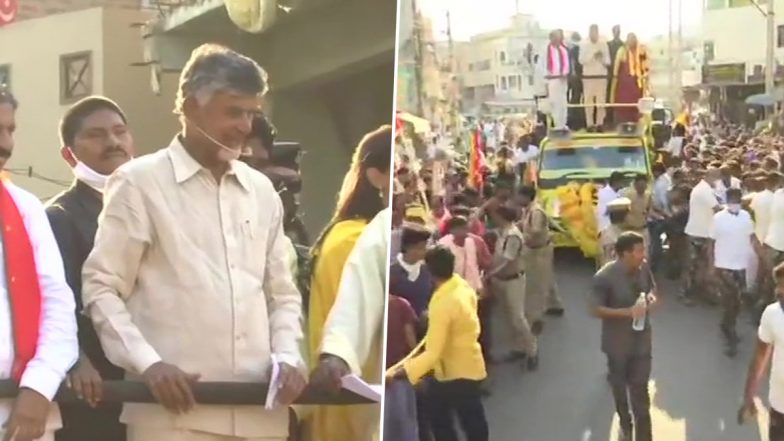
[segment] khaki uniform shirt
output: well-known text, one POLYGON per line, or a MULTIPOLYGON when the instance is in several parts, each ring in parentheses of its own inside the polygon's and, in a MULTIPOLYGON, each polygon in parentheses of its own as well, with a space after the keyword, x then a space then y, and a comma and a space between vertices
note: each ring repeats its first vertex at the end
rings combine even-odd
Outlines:
POLYGON ((627 188, 621 193, 621 197, 625 197, 631 200, 631 207, 627 217, 626 222, 630 229, 638 231, 646 228, 649 214, 650 214, 652 203, 651 193, 647 191, 641 196, 634 188, 627 188))
POLYGON ((542 208, 538 204, 534 203, 523 212, 523 216, 520 224, 526 247, 533 250, 545 247, 550 243, 550 239, 549 222, 547 216, 542 208))
POLYGON ((501 233, 495 248, 494 261, 494 266, 500 265, 503 260, 510 260, 514 263, 508 266, 505 270, 498 274, 498 277, 503 278, 509 277, 517 275, 524 270, 523 259, 524 238, 522 234, 516 226, 512 225, 506 230, 501 233))

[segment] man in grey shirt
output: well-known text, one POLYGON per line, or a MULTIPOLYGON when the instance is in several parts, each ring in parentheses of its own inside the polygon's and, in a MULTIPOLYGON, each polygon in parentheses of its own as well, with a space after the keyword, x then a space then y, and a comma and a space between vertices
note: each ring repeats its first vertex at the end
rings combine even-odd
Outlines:
POLYGON ((627 232, 620 235, 615 246, 617 259, 606 264, 594 276, 590 295, 591 313, 602 320, 602 350, 607 356, 609 373, 608 378, 611 384, 622 432, 621 440, 631 440, 634 427, 635 441, 652 441, 652 433, 648 384, 651 371, 651 327, 647 314, 656 302, 654 278, 645 260, 644 238, 637 233, 627 232), (645 316, 644 328, 640 331, 633 330, 633 319, 645 316), (645 293, 646 304, 636 304, 641 293, 645 293))

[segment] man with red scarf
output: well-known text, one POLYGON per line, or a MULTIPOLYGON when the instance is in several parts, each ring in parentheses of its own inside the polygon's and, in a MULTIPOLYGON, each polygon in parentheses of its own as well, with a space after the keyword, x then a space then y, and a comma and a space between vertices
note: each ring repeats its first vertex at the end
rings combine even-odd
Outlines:
POLYGON ((547 47, 543 58, 545 65, 545 78, 547 81, 547 88, 553 122, 553 127, 557 129, 565 129, 567 125, 567 104, 568 80, 571 70, 570 56, 567 48, 563 41, 563 31, 559 30, 555 30, 550 33, 550 42, 547 47))
MULTIPOLYGON (((52 400, 69 370, 77 360, 78 348, 74 297, 66 282, 61 257, 42 204, 36 197, 3 179, 0 183, 0 218, 1 230, 0 299, 0 380, 12 379, 19 384, 19 393, 14 400, 0 400, 0 440, 5 441, 52 441, 61 424, 57 406, 52 404, 52 400)), ((13 150, 17 102, 10 92, 0 86, 0 169, 3 169, 13 150)))

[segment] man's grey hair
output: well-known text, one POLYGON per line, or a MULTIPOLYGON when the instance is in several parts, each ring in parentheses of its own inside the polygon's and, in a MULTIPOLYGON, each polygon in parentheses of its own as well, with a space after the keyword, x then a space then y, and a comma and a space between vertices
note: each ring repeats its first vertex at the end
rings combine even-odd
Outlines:
POLYGON ((228 91, 238 92, 242 94, 263 96, 268 90, 267 73, 255 61, 249 58, 223 46, 214 44, 205 44, 200 46, 193 51, 180 76, 179 85, 174 112, 182 115, 184 102, 188 98, 194 98, 202 105, 209 101, 216 93, 228 91))
POLYGON ((0 104, 10 104, 13 110, 17 110, 19 103, 11 92, 7 85, 0 83, 0 104))

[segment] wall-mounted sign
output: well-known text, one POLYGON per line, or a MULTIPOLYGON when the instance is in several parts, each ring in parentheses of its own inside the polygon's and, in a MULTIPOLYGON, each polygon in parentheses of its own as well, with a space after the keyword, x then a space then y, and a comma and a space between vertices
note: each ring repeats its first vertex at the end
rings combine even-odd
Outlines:
POLYGON ((703 65, 702 72, 702 84, 730 84, 745 83, 746 81, 746 67, 745 63, 730 63, 726 64, 703 65))

